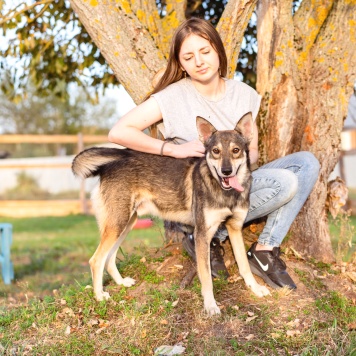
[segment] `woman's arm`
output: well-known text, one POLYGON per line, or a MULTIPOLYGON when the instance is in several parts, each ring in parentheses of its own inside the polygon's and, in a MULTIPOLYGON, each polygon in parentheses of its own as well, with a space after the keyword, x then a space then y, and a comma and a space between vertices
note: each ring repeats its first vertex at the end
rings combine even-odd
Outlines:
MULTIPOLYGON (((110 131, 108 137, 109 141, 138 151, 155 154, 161 154, 161 150, 163 143, 161 140, 153 138, 143 132, 148 127, 162 120, 162 114, 156 100, 152 97, 147 100, 130 111, 119 120, 110 131)), ((194 157, 200 157, 204 155, 205 150, 204 146, 198 139, 181 145, 177 145, 170 143, 165 143, 163 151, 163 155, 170 156, 177 158, 194 157)))
POLYGON ((257 163, 259 155, 258 150, 258 129, 256 124, 254 121, 253 128, 253 137, 249 145, 249 151, 250 161, 251 165, 255 163, 257 163))

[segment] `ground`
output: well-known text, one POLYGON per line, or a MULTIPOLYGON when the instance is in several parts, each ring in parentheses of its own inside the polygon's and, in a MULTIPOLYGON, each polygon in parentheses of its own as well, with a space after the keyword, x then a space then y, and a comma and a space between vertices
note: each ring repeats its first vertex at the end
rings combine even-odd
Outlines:
POLYGON ((135 278, 138 282, 135 287, 125 288, 114 285, 109 277, 105 277, 105 287, 113 297, 109 302, 98 302, 94 300, 91 286, 79 282, 73 286, 53 291, 51 296, 30 300, 22 293, 14 294, 6 298, 7 311, 0 314, 1 346, 4 354, 9 355, 59 355, 63 354, 74 355, 151 355, 161 345, 178 345, 185 349, 183 355, 356 355, 356 266, 352 264, 322 264, 299 258, 297 254, 290 250, 284 255, 290 274, 298 286, 296 291, 281 290, 277 291, 270 289, 271 297, 257 298, 248 290, 240 277, 228 242, 224 244, 226 252, 225 259, 231 275, 228 281, 218 279, 214 281, 214 293, 222 314, 210 319, 203 311, 200 284, 196 276, 191 280, 191 272, 195 267, 177 242, 161 248, 144 249, 118 262, 123 275, 135 278))

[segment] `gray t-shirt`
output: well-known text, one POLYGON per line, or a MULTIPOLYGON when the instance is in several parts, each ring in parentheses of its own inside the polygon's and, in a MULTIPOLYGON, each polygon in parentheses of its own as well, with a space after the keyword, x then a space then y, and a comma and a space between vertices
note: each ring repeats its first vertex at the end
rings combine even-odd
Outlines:
POLYGON ((229 130, 234 129, 237 123, 246 113, 251 112, 254 120, 257 116, 260 105, 261 97, 255 90, 246 84, 235 80, 226 79, 226 91, 224 96, 216 101, 211 100, 205 97, 197 91, 190 78, 186 78, 170 85, 161 91, 152 95, 156 100, 160 108, 163 119, 164 129, 160 128, 165 138, 176 138, 177 142, 182 143, 198 139, 198 133, 196 127, 196 117, 201 116, 210 122, 217 130, 229 130))

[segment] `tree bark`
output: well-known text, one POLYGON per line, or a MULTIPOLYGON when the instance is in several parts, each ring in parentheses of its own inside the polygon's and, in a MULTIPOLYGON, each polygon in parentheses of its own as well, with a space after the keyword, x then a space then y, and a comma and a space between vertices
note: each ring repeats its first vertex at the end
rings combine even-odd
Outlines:
POLYGON ((298 151, 311 151, 322 165, 319 178, 309 198, 292 226, 290 244, 301 253, 329 263, 334 259, 328 228, 325 207, 327 191, 327 181, 338 160, 340 145, 340 135, 347 108, 347 104, 355 77, 356 55, 355 42, 356 9, 353 1, 312 1, 304 0, 293 17, 291 3, 274 1, 260 0, 257 7, 258 23, 258 44, 259 48, 257 72, 257 89, 263 97, 260 115, 262 161, 267 162, 284 155, 298 151))
POLYGON ((234 76, 239 54, 245 31, 253 11, 256 6, 257 0, 242 0, 238 1, 229 1, 226 6, 217 26, 217 30, 222 38, 225 48, 228 60, 228 77, 231 78, 234 76))
POLYGON ((120 82, 125 88, 135 103, 140 103, 143 99, 152 89, 152 80, 155 74, 166 65, 166 60, 163 52, 158 48, 149 31, 150 28, 153 32, 158 31, 152 20, 152 27, 147 29, 144 22, 146 17, 135 14, 129 1, 121 0, 116 1, 110 0, 103 2, 99 2, 96 0, 89 1, 71 0, 71 5, 77 14, 80 20, 92 38, 120 82))

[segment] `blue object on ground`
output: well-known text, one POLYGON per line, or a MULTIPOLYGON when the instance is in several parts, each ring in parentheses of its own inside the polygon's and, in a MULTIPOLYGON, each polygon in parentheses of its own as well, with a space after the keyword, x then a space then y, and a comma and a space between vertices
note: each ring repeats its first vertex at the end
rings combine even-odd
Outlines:
POLYGON ((10 259, 11 255, 10 247, 12 243, 12 224, 6 223, 0 223, 0 237, 1 241, 0 246, 0 262, 2 274, 3 279, 5 284, 10 284, 14 277, 14 271, 13 264, 10 259))

